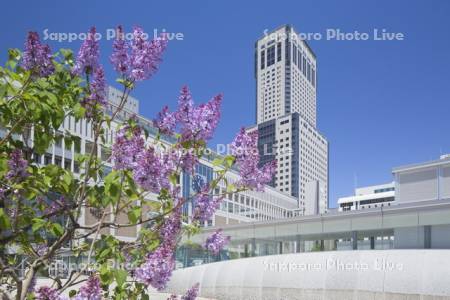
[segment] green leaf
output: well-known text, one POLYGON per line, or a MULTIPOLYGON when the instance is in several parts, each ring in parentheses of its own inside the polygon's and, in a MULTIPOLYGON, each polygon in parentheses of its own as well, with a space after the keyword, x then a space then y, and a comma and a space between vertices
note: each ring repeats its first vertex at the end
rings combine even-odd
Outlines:
POLYGON ((8 216, 5 213, 3 208, 0 208, 0 228, 4 230, 5 229, 10 229, 11 227, 10 221, 8 216))
POLYGON ((101 265, 100 268, 99 273, 100 271, 100 278, 103 284, 110 284, 112 280, 112 273, 107 263, 105 263, 101 265))
POLYGON ((138 206, 134 207, 128 212, 128 219, 129 219, 131 223, 135 224, 139 219, 141 215, 142 209, 141 207, 136 207, 138 206))
POLYGON ((51 231, 54 235, 58 237, 59 237, 60 235, 61 237, 64 232, 64 230, 62 226, 58 223, 53 223, 51 227, 51 231))
POLYGON ((215 158, 212 163, 213 165, 213 166, 217 167, 222 165, 224 161, 224 159, 222 158, 215 158))
POLYGON ((116 269, 114 273, 114 276, 116 280, 117 284, 119 287, 123 286, 123 285, 126 281, 128 274, 126 270, 120 269, 116 269))
POLYGON ((114 170, 108 174, 104 179, 105 183, 105 193, 110 203, 117 203, 120 197, 121 191, 120 176, 120 172, 114 170))
POLYGON ((32 221, 32 231, 35 232, 41 229, 46 223, 46 221, 42 219, 38 218, 33 218, 32 221))
POLYGON ((227 193, 231 193, 235 191, 236 190, 236 186, 233 184, 228 184, 226 188, 227 193))
POLYGON ((235 161, 235 157, 230 155, 228 156, 226 156, 224 160, 225 160, 225 165, 229 168, 231 168, 233 165, 235 161))
POLYGON ((176 185, 177 185, 178 181, 178 175, 175 173, 169 175, 169 180, 171 184, 176 185))

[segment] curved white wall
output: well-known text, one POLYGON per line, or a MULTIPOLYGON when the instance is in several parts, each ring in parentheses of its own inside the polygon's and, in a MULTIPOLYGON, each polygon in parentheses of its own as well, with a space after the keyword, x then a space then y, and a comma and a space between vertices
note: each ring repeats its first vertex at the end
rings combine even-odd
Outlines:
POLYGON ((450 250, 369 250, 367 251, 349 251, 304 253, 277 255, 234 260, 203 265, 175 271, 167 289, 168 291, 182 293, 194 284, 200 281, 200 293, 202 297, 217 299, 243 300, 258 299, 276 300, 285 299, 408 299, 431 299, 450 299, 450 250))

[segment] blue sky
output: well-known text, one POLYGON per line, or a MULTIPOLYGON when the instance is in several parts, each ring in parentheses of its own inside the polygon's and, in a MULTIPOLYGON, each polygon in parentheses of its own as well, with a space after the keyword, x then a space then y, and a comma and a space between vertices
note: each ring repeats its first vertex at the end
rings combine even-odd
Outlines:
MULTIPOLYGON (((205 101, 220 91, 224 94, 223 116, 214 143, 228 143, 242 125, 252 125, 255 119, 254 42, 267 29, 272 29, 286 23, 291 24, 300 32, 318 32, 324 34, 327 29, 334 28, 346 32, 358 31, 371 33, 376 29, 404 33, 404 41, 332 41, 324 39, 309 42, 318 58, 318 128, 330 141, 330 205, 334 206, 338 197, 353 193, 356 177, 358 186, 388 182, 392 180, 391 169, 395 166, 435 159, 442 153, 450 153, 449 123, 450 101, 450 17, 450 1, 441 0, 421 1, 279 1, 228 1, 78 1, 74 2, 52 1, 8 1, 2 5, 3 14, 0 20, 2 61, 6 59, 6 48, 21 47, 27 30, 58 32, 84 32, 93 24, 102 33, 118 24, 123 24, 128 31, 135 25, 142 25, 147 32, 164 29, 184 34, 183 41, 171 41, 159 71, 152 80, 144 82, 137 87, 134 96, 140 100, 142 114, 151 118, 165 104, 175 107, 179 88, 184 84, 189 85, 197 101, 205 101)), ((71 48, 77 50, 81 42, 51 42, 52 48, 71 48)), ((102 41, 102 54, 105 65, 110 52, 110 41, 102 41)), ((115 77, 110 71, 109 80, 113 84, 115 77)))

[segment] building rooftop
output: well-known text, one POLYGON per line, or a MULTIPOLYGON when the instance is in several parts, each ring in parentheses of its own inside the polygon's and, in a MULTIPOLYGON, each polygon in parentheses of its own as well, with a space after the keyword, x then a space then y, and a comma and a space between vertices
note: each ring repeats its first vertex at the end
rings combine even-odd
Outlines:
POLYGON ((392 173, 394 173, 417 170, 429 167, 433 167, 441 165, 450 164, 450 155, 442 155, 439 160, 434 160, 426 162, 419 163, 401 166, 393 168, 392 173))

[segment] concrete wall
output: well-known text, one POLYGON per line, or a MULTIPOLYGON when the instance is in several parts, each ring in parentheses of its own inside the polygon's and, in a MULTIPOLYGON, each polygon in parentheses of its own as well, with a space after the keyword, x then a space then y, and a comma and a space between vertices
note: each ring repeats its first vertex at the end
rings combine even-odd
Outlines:
POLYGON ((234 260, 203 265, 175 271, 166 291, 181 293, 199 281, 201 296, 214 299, 246 300, 251 299, 289 300, 302 299, 410 299, 450 299, 450 250, 373 250, 363 251, 321 252, 277 255, 234 260))

